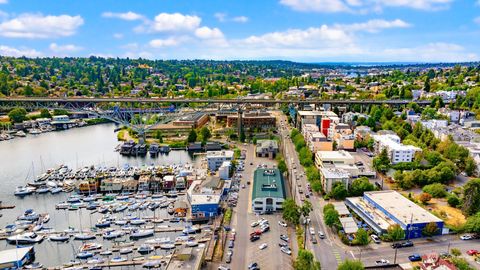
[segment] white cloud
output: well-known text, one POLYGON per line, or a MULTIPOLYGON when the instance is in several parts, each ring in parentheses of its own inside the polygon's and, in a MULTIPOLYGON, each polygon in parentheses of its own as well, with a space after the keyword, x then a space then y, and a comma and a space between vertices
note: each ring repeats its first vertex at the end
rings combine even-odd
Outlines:
POLYGON ((356 23, 345 25, 340 25, 342 24, 336 25, 336 26, 342 29, 344 29, 348 31, 364 31, 372 33, 375 33, 379 31, 384 29, 395 28, 406 28, 411 26, 410 24, 402 20, 398 19, 390 21, 379 19, 373 19, 375 20, 370 20, 366 22, 360 23, 356 23))
POLYGON ((474 20, 475 23, 480 24, 480 15, 478 18, 477 16, 474 20))
POLYGON ((201 27, 195 30, 195 36, 201 39, 223 39, 224 37, 224 35, 220 29, 216 28, 211 28, 204 26, 205 27, 201 27))
POLYGON ((167 47, 177 46, 181 44, 182 43, 182 39, 181 38, 169 37, 170 38, 162 39, 155 39, 150 41, 149 44, 152 48, 156 48, 167 47))
POLYGON ((115 39, 121 39, 125 36, 121 33, 114 33, 113 36, 115 39))
POLYGON ((106 12, 102 13, 102 17, 107 18, 115 18, 129 21, 142 20, 146 18, 142 15, 131 11, 127 11, 129 12, 122 13, 106 12))
POLYGON ((227 14, 225 13, 217 12, 219 13, 215 13, 214 16, 219 22, 225 22, 227 17, 227 14))
POLYGON ((24 48, 15 48, 3 45, 0 45, 0 55, 4 56, 19 57, 25 56, 28 57, 39 57, 43 55, 42 53, 34 49, 24 48))
POLYGON ((29 38, 33 39, 38 38, 45 38, 64 37, 74 35, 76 31, 84 22, 83 18, 80 16, 61 15, 57 16, 52 15, 30 14, 22 14, 17 17, 4 21, 0 23, 0 36, 12 38, 29 38))
POLYGON ((135 42, 131 43, 129 43, 122 46, 121 47, 121 48, 129 50, 137 50, 139 48, 139 44, 135 42))
MULTIPOLYGON (((179 13, 161 13, 156 16, 152 22, 147 23, 147 31, 152 32, 178 32, 193 31, 199 27, 201 22, 201 18, 197 16, 193 15, 186 15, 179 13)), ((142 32, 146 28, 142 26, 136 30, 142 32)))
POLYGON ((230 21, 240 23, 245 23, 249 21, 249 18, 245 16, 238 16, 230 18, 227 13, 217 12, 219 13, 215 13, 214 16, 219 22, 226 22, 230 21))
POLYGON ((454 0, 280 0, 280 4, 287 6, 295 10, 305 12, 317 12, 328 13, 341 12, 364 13, 370 11, 380 11, 386 7, 400 7, 431 11, 448 8, 449 6, 454 0))
POLYGON ((245 23, 249 21, 249 18, 245 16, 239 16, 232 18, 232 21, 241 23, 245 23))
POLYGON ((0 4, 4 4, 8 3, 8 0, 0 0, 0 4))
POLYGON ((59 53, 73 52, 77 52, 83 49, 82 47, 71 44, 61 45, 59 45, 55 43, 51 43, 49 47, 49 48, 52 52, 59 53))

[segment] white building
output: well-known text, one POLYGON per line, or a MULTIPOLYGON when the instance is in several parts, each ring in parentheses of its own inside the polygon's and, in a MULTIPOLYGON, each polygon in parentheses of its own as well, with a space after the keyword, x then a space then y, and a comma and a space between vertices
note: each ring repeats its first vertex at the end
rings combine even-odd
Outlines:
POLYGON ((230 179, 230 172, 231 162, 229 161, 224 161, 220 167, 219 168, 219 173, 220 179, 225 180, 230 179))
POLYGON ((389 134, 383 135, 374 135, 373 138, 375 142, 375 149, 376 155, 380 153, 385 149, 386 149, 389 157, 392 164, 396 164, 402 162, 411 162, 416 154, 414 153, 421 151, 421 149, 417 147, 409 145, 405 145, 401 144, 400 139, 397 135, 389 134))
POLYGON ((351 175, 346 170, 334 168, 321 168, 320 171, 322 186, 324 191, 328 193, 332 190, 332 188, 335 183, 340 182, 344 184, 347 190, 350 184, 351 175))
POLYGON ((354 158, 349 152, 342 150, 338 151, 320 151, 316 152, 315 157, 315 164, 316 164, 318 168, 328 167, 332 165, 353 165, 355 162, 354 158))
POLYGON ((208 169, 212 171, 216 171, 222 165, 224 161, 232 161, 234 156, 234 152, 230 150, 225 150, 223 151, 208 151, 206 156, 208 167, 208 169))

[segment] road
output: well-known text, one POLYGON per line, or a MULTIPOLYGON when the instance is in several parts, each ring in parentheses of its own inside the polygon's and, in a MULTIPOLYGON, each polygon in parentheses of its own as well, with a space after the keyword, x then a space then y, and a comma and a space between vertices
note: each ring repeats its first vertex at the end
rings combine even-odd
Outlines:
MULTIPOLYGON (((310 215, 311 223, 309 226, 313 226, 317 233, 316 237, 318 241, 318 244, 313 244, 307 237, 306 248, 309 250, 313 251, 316 260, 320 262, 323 267, 329 267, 326 269, 336 269, 339 263, 350 255, 336 245, 334 239, 335 235, 327 227, 323 222, 322 211, 324 203, 322 198, 315 194, 307 199, 312 203, 313 209, 310 215), (326 235, 325 239, 318 239, 318 233, 319 229, 326 235)), ((298 190, 306 190, 306 186, 307 182, 304 169, 300 164, 299 159, 292 141, 288 138, 290 131, 288 128, 281 128, 280 131, 285 147, 285 152, 286 162, 290 172, 297 171, 296 175, 292 176, 294 184, 292 187, 292 192, 298 205, 301 205, 301 195, 298 190), (296 178, 297 175, 299 175, 298 182, 296 178), (290 161, 293 157, 293 163, 290 161), (298 186, 300 182, 301 187, 298 186)), ((287 123, 286 116, 280 113, 276 113, 278 118, 282 122, 287 123)))

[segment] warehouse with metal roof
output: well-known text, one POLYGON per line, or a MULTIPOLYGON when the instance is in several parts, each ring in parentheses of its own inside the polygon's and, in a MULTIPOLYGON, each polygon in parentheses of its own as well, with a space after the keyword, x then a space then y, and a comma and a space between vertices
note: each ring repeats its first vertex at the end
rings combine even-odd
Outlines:
POLYGON ((272 212, 277 211, 282 209, 282 204, 286 197, 286 193, 283 178, 280 171, 277 169, 266 169, 260 168, 254 171, 254 178, 252 190, 252 207, 253 211, 258 212, 272 212))

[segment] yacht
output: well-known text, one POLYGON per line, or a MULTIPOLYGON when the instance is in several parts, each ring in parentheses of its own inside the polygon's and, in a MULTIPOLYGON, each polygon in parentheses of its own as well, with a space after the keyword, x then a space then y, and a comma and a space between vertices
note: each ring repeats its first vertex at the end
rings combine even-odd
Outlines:
POLYGON ((18 217, 17 219, 20 220, 37 221, 39 218, 40 217, 39 214, 38 214, 31 209, 27 209, 24 213, 24 214, 18 217))
POLYGON ((125 234, 126 233, 120 230, 111 230, 113 231, 108 231, 103 234, 103 238, 107 240, 112 239, 118 238, 124 236, 125 234))
POLYGON ((33 128, 29 130, 29 134, 36 135, 40 134, 43 132, 39 129, 33 128))
POLYGON ((65 242, 69 240, 70 239, 70 235, 66 233, 61 233, 59 234, 55 234, 50 236, 49 239, 50 241, 57 242, 65 242))
POLYGON ((26 133, 22 131, 19 131, 14 134, 14 135, 18 137, 26 137, 26 133))
POLYGON ((148 254, 154 251, 154 247, 153 247, 150 245, 146 244, 142 244, 137 250, 139 254, 144 255, 148 254))
POLYGON ((167 237, 162 237, 164 238, 158 238, 147 240, 146 239, 145 244, 158 245, 162 244, 171 243, 171 238, 167 237))
POLYGON ((100 219, 95 225, 95 227, 100 228, 105 228, 110 227, 111 223, 109 220, 104 219, 100 219))
POLYGON ((84 233, 79 233, 74 235, 74 240, 79 240, 83 241, 88 240, 92 240, 96 239, 96 236, 94 234, 84 233))
POLYGON ((52 188, 50 191, 51 194, 56 194, 61 192, 64 190, 60 187, 54 187, 56 188, 52 188))
POLYGON ((18 186, 15 191, 14 194, 16 196, 22 197, 24 196, 31 195, 35 190, 35 189, 30 187, 18 186))
POLYGON ((93 253, 92 252, 84 251, 79 253, 75 256, 79 259, 87 259, 93 257, 93 253))
POLYGON ((187 247, 194 247, 198 246, 198 242, 196 241, 187 241, 186 244, 187 247))
POLYGON ((127 258, 119 256, 115 256, 117 257, 113 257, 110 261, 112 263, 119 263, 127 261, 127 258))
POLYGON ((175 244, 173 243, 164 243, 166 244, 161 244, 160 247, 160 249, 169 250, 169 249, 173 249, 175 248, 175 244))
POLYGON ((130 234, 130 238, 133 239, 138 239, 148 237, 150 237, 154 235, 154 230, 152 229, 149 229, 145 230, 140 230, 134 231, 130 234))
POLYGON ((41 194, 48 193, 50 190, 50 188, 46 186, 42 186, 38 188, 37 187, 36 192, 37 194, 41 194))
POLYGON ((90 243, 86 243, 84 244, 80 247, 80 251, 90 251, 97 250, 102 248, 102 244, 91 242, 90 243))
POLYGON ((130 224, 132 225, 136 225, 136 226, 145 224, 147 222, 143 219, 137 218, 130 220, 130 224))
POLYGON ((36 233, 32 232, 29 232, 25 233, 13 236, 7 238, 7 242, 10 244, 21 245, 35 244, 40 242, 44 239, 44 235, 37 235, 36 233))

